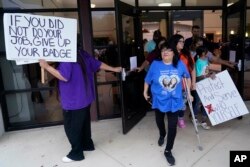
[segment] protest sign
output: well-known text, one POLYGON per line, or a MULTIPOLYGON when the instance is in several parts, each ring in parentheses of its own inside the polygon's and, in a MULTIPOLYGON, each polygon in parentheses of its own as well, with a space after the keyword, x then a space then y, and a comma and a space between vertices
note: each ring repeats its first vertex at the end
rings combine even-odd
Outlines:
POLYGON ((28 14, 12 13, 4 13, 4 32, 7 60, 16 60, 20 62, 16 64, 25 64, 30 61, 32 63, 40 59, 44 59, 48 61, 65 62, 76 62, 77 39, 77 23, 76 19, 71 19, 58 17, 46 16, 41 16, 28 14))
POLYGON ((226 121, 230 120, 248 113, 248 110, 242 98, 234 84, 227 70, 224 71, 217 74, 215 79, 208 78, 196 83, 196 90, 199 96, 209 118, 212 125, 216 125, 226 121))

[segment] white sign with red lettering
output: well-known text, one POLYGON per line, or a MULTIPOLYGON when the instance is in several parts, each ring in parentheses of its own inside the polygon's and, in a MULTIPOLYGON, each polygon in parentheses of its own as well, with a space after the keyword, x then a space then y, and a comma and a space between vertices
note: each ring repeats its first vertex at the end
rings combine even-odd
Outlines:
POLYGON ((249 113, 249 112, 242 98, 232 80, 227 70, 226 70, 217 74, 215 79, 208 78, 196 83, 196 90, 206 111, 207 114, 212 125, 216 125, 249 113))

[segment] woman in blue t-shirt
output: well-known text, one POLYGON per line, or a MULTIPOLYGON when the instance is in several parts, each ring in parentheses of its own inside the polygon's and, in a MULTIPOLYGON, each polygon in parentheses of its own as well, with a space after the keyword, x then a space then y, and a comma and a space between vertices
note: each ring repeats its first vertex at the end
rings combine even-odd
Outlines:
POLYGON ((164 116, 167 115, 168 119, 168 127, 167 144, 165 149, 164 154, 167 160, 170 165, 175 165, 175 159, 170 151, 172 150, 176 134, 178 115, 179 111, 183 108, 182 87, 182 79, 183 77, 187 78, 188 83, 189 87, 191 84, 190 75, 183 62, 179 60, 179 54, 175 46, 170 46, 165 42, 161 47, 161 60, 157 61, 157 60, 153 61, 147 74, 145 79, 144 86, 144 90, 143 94, 145 99, 148 100, 150 98, 148 94, 149 85, 151 86, 152 98, 152 109, 155 109, 156 121, 157 126, 159 130, 160 136, 158 142, 159 146, 163 145, 166 132, 164 120, 164 116))

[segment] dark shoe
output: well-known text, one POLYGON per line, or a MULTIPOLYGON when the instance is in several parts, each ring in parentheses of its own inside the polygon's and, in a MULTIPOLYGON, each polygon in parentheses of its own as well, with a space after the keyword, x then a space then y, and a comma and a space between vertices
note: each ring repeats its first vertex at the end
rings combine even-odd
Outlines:
POLYGON ((164 138, 165 137, 161 136, 160 137, 158 140, 158 145, 161 146, 164 144, 164 138))
POLYGON ((243 116, 240 116, 236 118, 239 120, 242 120, 243 116))
POLYGON ((164 154, 166 158, 166 159, 168 162, 170 166, 176 165, 175 164, 175 159, 172 154, 171 151, 169 151, 165 150, 164 154))
POLYGON ((94 144, 92 139, 91 138, 88 142, 84 142, 83 147, 83 151, 91 151, 95 150, 94 144))
POLYGON ((94 151, 95 150, 94 146, 92 147, 83 147, 83 151, 94 151))

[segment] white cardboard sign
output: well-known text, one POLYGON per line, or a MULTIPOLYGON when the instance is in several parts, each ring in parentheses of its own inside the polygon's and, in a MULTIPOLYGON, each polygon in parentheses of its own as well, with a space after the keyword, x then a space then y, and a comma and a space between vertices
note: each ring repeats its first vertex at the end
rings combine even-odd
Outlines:
POLYGON ((65 62, 76 62, 77 30, 77 23, 76 19, 71 19, 58 17, 48 16, 43 16, 27 14, 13 13, 4 13, 4 32, 7 60, 18 60, 21 65, 21 61, 27 62, 31 61, 31 63, 40 59, 44 59, 48 61, 65 62))
POLYGON ((227 70, 226 70, 217 74, 215 79, 208 78, 196 83, 196 90, 199 96, 208 116, 212 125, 216 125, 249 113, 249 112, 242 98, 232 80, 227 70))

